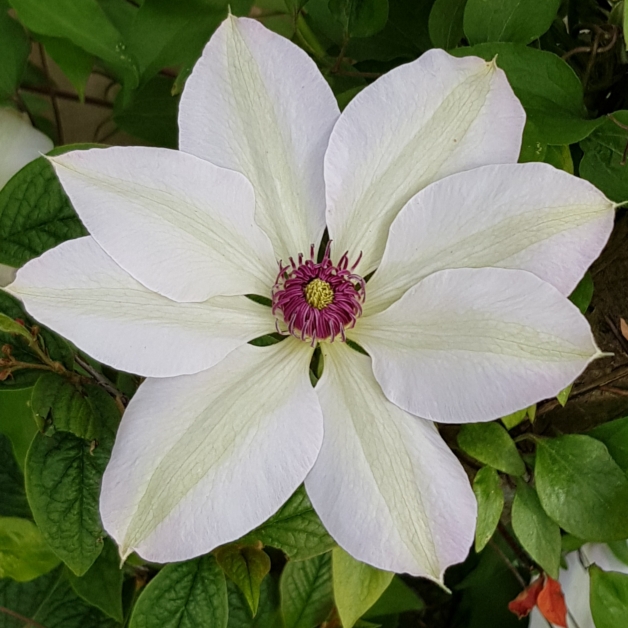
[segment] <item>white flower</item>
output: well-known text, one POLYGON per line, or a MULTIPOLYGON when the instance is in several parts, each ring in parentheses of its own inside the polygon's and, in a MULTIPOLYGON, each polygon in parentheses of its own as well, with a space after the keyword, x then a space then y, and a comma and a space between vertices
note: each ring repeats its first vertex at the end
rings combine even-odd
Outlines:
MULTIPOLYGON (((49 138, 39 131, 33 128, 26 114, 22 114, 12 109, 0 107, 0 189, 23 167, 30 162, 53 148, 53 143, 49 138)), ((0 287, 5 286, 13 280, 15 275, 15 269, 4 264, 0 264, 0 287)))
POLYGON ((52 159, 60 179, 92 237, 66 242, 23 267, 10 289, 34 316, 104 363, 148 377, 126 410, 103 482, 101 508, 104 525, 126 555, 133 551, 158 562, 185 560, 240 537, 272 515, 303 480, 318 515, 337 542, 356 558, 383 569, 441 579, 446 567, 465 558, 475 530, 476 504, 465 473, 431 422, 489 421, 561 391, 599 354, 585 319, 566 298, 605 243, 612 227, 614 205, 590 184, 544 164, 516 165, 525 115, 500 69, 477 58, 455 59, 439 49, 392 71, 361 92, 341 115, 328 85, 305 52, 252 20, 229 17, 215 33, 189 79, 180 106, 180 152, 151 148, 114 148, 71 153, 52 159), (308 378, 314 331, 321 342, 325 373, 315 389, 308 378), (263 349, 246 342, 276 330, 294 335, 263 349), (332 251, 321 263, 310 260, 311 245, 316 251, 327 227, 332 251), (252 302, 246 293, 274 298, 274 309, 252 302), (342 342, 345 335, 367 350, 369 358, 342 342), (362 279, 378 269, 365 287, 362 279))
MULTIPOLYGON (((591 612, 590 601, 590 582, 588 568, 591 564, 595 564, 605 571, 613 571, 628 574, 628 566, 622 562, 615 556, 607 545, 598 543, 585 544, 580 550, 566 554, 567 569, 560 569, 559 578, 568 612, 567 617, 568 628, 595 628, 591 612)), ((529 628, 548 628, 553 625, 543 618, 536 607, 530 615, 529 628)))

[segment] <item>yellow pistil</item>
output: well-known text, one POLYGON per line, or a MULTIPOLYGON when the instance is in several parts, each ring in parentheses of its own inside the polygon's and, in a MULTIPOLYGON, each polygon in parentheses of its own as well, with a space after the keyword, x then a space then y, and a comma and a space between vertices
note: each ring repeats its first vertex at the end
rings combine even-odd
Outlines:
POLYGON ((313 307, 319 310, 322 310, 333 302, 334 297, 334 293, 329 283, 317 278, 311 281, 305 288, 305 297, 308 304, 313 307))

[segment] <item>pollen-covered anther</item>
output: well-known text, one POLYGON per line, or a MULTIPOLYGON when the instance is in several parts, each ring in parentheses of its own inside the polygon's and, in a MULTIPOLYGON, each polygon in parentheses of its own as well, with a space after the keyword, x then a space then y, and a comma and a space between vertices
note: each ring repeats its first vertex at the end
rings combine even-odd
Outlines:
POLYGON ((319 310, 322 310, 332 303, 334 298, 334 293, 329 283, 320 279, 316 278, 306 285, 305 290, 305 299, 309 305, 319 310))
POLYGON ((354 326, 357 319, 362 314, 362 307, 365 297, 365 283, 363 278, 353 272, 360 258, 350 268, 347 253, 342 256, 336 265, 330 260, 330 246, 328 245, 321 262, 315 262, 315 251, 312 245, 309 259, 304 259, 303 254, 299 254, 296 261, 290 257, 290 263, 286 265, 279 263, 279 271, 272 293, 273 313, 277 318, 277 328, 280 333, 291 334, 300 339, 310 341, 313 345, 320 340, 332 341, 336 338, 346 339, 345 330, 354 326))

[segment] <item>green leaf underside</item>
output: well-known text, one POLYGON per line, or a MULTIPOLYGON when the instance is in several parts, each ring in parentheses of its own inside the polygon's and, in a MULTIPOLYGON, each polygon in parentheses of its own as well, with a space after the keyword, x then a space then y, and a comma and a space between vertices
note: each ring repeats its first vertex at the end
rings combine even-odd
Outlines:
POLYGON ((261 584, 270 570, 271 565, 269 557, 263 550, 250 546, 239 547, 234 545, 226 545, 215 551, 215 556, 219 565, 230 580, 236 584, 243 594, 249 605, 253 615, 255 615, 259 604, 261 584))
POLYGON ((334 597, 343 628, 353 628, 358 619, 371 608, 389 586, 394 575, 393 573, 382 571, 364 563, 359 562, 339 547, 332 551, 332 565, 334 597))
POLYGON ((324 622, 334 606, 332 575, 331 551, 302 561, 290 561, 285 567, 280 580, 281 608, 285 628, 313 628, 324 622))
POLYGON ((166 565, 149 584, 141 594, 131 616, 129 628, 226 628, 228 619, 228 603, 225 576, 213 557, 208 555, 189 561, 166 565))
POLYGON ((500 519, 504 504, 504 496, 497 471, 488 465, 478 470, 473 483, 473 489, 478 505, 478 517, 475 535, 475 549, 478 553, 484 548, 494 534, 500 519))
POLYGON ((512 525, 516 536, 527 553, 554 579, 558 578, 561 553, 561 536, 559 526, 545 513, 535 490, 520 479, 517 483, 517 490, 512 508, 512 525))
POLYGON ((29 450, 26 463, 26 491, 35 521, 47 543, 75 574, 80 576, 86 573, 102 551, 104 532, 100 521, 98 505, 101 478, 110 455, 111 443, 109 439, 103 439, 95 446, 69 433, 58 432, 50 436, 36 435, 29 450))
POLYGON ((590 437, 582 435, 568 435, 550 439, 537 439, 537 449, 535 469, 536 487, 541 504, 549 516, 566 531, 582 539, 590 541, 610 541, 628 538, 628 479, 612 458, 604 444, 590 437))
POLYGON ((280 609, 278 583, 271 573, 264 580, 261 587, 258 611, 254 617, 248 604, 239 588, 227 578, 227 586, 229 609, 229 614, 227 628, 283 628, 283 621, 280 609))
POLYGON ((458 435, 458 444, 466 453, 483 463, 510 475, 521 476, 525 471, 525 466, 512 439, 506 430, 497 423, 480 423, 476 424, 467 424, 463 426, 458 435))

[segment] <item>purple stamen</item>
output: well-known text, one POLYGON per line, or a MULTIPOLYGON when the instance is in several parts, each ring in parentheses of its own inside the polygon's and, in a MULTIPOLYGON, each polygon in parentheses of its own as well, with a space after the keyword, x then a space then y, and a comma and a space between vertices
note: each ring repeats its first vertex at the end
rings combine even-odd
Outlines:
POLYGON ((310 249, 310 259, 305 260, 301 252, 297 257, 297 262, 291 257, 285 266, 280 260, 278 276, 272 290, 272 313, 277 316, 276 327, 280 333, 290 334, 302 340, 309 340, 313 347, 317 341, 326 340, 333 342, 336 337, 346 341, 345 330, 353 327, 362 312, 362 305, 365 299, 365 283, 363 278, 353 272, 361 258, 361 253, 353 265, 349 266, 348 252, 344 253, 335 266, 330 259, 330 242, 320 263, 315 262, 315 250, 313 244, 310 249), (285 325, 285 329, 281 328, 280 317, 285 325))

